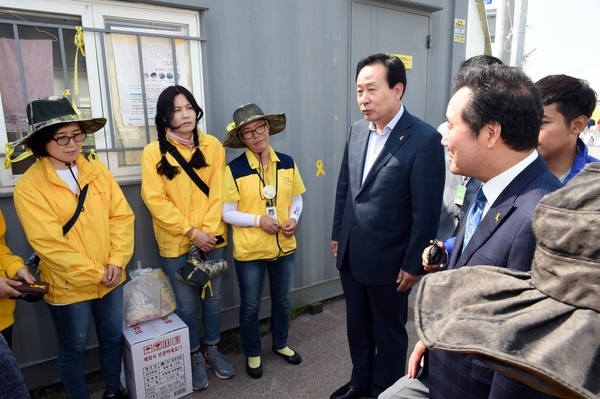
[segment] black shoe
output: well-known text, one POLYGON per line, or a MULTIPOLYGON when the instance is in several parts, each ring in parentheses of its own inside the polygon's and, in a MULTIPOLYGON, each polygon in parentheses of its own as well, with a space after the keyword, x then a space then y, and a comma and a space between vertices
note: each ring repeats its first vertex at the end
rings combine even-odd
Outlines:
POLYGON ((330 399, 355 399, 364 398, 368 397, 366 393, 351 384, 349 381, 348 383, 336 390, 330 397, 330 399))
POLYGON ((281 357, 287 362, 292 365, 296 365, 300 364, 302 360, 300 355, 299 355, 295 350, 293 355, 289 356, 283 354, 279 352, 273 347, 272 350, 275 354, 281 357))
POLYGON ((262 377, 263 373, 263 368, 262 363, 256 368, 251 368, 248 363, 247 361, 246 363, 246 369, 247 373, 250 377, 254 379, 258 379, 262 377))
POLYGON ((104 391, 103 398, 104 399, 126 399, 128 396, 120 390, 116 390, 118 391, 114 394, 109 396, 106 391, 105 393, 104 391))

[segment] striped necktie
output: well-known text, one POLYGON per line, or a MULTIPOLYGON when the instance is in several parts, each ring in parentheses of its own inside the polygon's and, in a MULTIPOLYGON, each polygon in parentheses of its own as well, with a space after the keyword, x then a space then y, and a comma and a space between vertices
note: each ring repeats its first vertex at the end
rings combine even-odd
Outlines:
POLYGON ((466 223, 466 227, 464 240, 462 248, 465 249, 468 243, 476 229, 481 220, 482 216, 486 203, 486 198, 483 192, 482 187, 478 191, 474 202, 470 209, 467 219, 466 223))

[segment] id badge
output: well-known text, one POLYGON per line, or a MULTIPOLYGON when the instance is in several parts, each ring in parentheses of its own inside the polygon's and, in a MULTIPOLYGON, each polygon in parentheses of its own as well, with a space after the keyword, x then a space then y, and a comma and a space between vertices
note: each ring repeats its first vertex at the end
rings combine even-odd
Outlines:
POLYGON ((274 206, 267 206, 266 209, 266 215, 273 219, 277 221, 278 220, 277 215, 276 207, 274 206))
POLYGON ((464 185, 459 185, 456 190, 456 194, 454 203, 458 206, 462 206, 463 205, 466 192, 466 186, 464 185))

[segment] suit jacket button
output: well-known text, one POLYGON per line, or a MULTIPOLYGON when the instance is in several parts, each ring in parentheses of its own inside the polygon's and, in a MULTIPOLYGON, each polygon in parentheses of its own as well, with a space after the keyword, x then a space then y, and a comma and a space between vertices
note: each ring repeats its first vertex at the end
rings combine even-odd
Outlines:
POLYGON ((360 202, 359 199, 356 199, 355 202, 357 204, 361 203, 360 202))

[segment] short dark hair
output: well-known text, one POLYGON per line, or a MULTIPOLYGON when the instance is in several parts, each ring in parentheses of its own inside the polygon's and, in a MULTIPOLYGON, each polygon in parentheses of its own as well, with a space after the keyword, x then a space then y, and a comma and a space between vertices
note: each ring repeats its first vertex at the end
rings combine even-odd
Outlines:
POLYGON ((366 66, 378 63, 381 63, 386 69, 386 79, 391 90, 397 83, 402 83, 404 87, 404 93, 406 89, 406 70, 402 61, 398 57, 379 52, 381 53, 376 53, 363 57, 357 64, 355 81, 356 81, 361 70, 366 66))
POLYGON ((538 80, 535 84, 541 93, 543 105, 548 105, 556 103, 556 110, 563 115, 567 124, 579 116, 585 115, 589 120, 596 106, 597 94, 589 85, 587 81, 566 75, 561 74, 559 75, 550 75, 538 80))
POLYGON ((461 85, 456 87, 456 92, 463 87, 469 88, 472 92, 471 99, 462 112, 462 118, 472 131, 474 137, 478 136, 479 132, 484 125, 490 122, 497 122, 501 127, 501 136, 504 142, 512 149, 516 151, 523 151, 537 148, 538 137, 543 115, 543 110, 540 93, 531 79, 519 68, 502 65, 492 65, 490 66, 475 66, 465 68, 461 85))
POLYGON ((470 57, 461 64, 460 69, 462 69, 471 66, 485 66, 498 65, 502 65, 503 63, 499 58, 489 55, 482 54, 484 55, 478 55, 470 57))
POLYGON ((477 67, 475 66, 484 67, 494 65, 503 65, 503 62, 499 58, 489 55, 478 55, 469 58, 463 62, 460 66, 458 71, 455 77, 455 86, 460 86, 464 85, 463 78, 464 80, 463 74, 465 70, 469 67, 477 67))
MULTIPOLYGON (((37 159, 42 157, 49 156, 49 154, 46 149, 47 144, 53 139, 55 135, 61 127, 67 124, 74 123, 72 122, 65 122, 51 125, 43 128, 34 133, 26 142, 26 145, 37 159)), ((86 133, 83 124, 78 123, 83 133, 86 133)), ((77 123, 76 121, 73 122, 77 123)))

